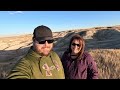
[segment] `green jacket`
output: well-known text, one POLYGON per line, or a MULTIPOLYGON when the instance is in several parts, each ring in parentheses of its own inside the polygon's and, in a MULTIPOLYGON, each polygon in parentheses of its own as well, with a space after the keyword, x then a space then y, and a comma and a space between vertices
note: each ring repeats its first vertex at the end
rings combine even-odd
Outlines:
POLYGON ((52 50, 48 56, 42 56, 38 54, 31 49, 30 49, 25 57, 20 60, 11 71, 7 77, 7 79, 63 79, 65 78, 64 73, 63 67, 60 59, 58 55, 53 51, 52 50))

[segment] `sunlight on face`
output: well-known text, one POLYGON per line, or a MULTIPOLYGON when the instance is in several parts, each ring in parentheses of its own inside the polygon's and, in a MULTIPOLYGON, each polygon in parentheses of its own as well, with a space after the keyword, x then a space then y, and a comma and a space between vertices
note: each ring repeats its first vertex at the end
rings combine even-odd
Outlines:
POLYGON ((37 52, 42 54, 46 56, 49 54, 53 47, 53 43, 48 43, 47 41, 43 44, 39 44, 38 41, 35 41, 34 45, 37 52))
POLYGON ((72 41, 71 46, 72 54, 76 54, 79 53, 80 49, 81 51, 81 45, 79 40, 76 39, 72 41))

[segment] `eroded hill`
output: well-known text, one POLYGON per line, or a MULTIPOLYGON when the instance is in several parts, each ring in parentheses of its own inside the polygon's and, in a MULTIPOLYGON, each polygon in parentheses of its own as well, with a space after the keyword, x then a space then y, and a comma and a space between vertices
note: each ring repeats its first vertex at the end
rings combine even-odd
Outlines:
MULTIPOLYGON (((120 26, 118 25, 119 26, 107 27, 97 27, 86 29, 81 29, 73 30, 58 32, 54 32, 53 35, 55 39, 54 46, 53 50, 57 52, 60 57, 61 57, 64 52, 68 47, 70 38, 76 33, 80 34, 85 40, 86 44, 86 48, 85 49, 89 51, 94 58, 94 59, 97 63, 99 74, 99 78, 109 79, 110 78, 120 78, 120 26)), ((8 73, 17 61, 26 54, 28 50, 32 44, 32 35, 30 34, 28 35, 17 36, 11 37, 1 37, 0 40, 0 72, 1 78, 4 78, 8 73)))

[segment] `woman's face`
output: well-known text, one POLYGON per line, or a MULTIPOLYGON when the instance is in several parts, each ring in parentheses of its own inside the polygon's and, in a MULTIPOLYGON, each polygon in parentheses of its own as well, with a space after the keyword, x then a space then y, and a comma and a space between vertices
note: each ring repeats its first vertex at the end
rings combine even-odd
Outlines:
POLYGON ((71 44, 72 55, 73 54, 78 54, 81 49, 81 45, 80 40, 74 39, 71 44))

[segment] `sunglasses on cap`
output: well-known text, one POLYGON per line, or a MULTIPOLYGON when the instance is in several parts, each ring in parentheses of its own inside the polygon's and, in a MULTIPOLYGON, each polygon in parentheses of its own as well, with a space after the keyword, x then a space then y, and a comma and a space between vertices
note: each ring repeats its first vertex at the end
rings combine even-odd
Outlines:
POLYGON ((79 48, 80 46, 80 44, 72 43, 72 46, 76 46, 76 44, 79 48))
POLYGON ((38 41, 39 44, 45 44, 46 41, 49 43, 49 44, 54 42, 54 40, 43 40, 45 41, 38 41))

